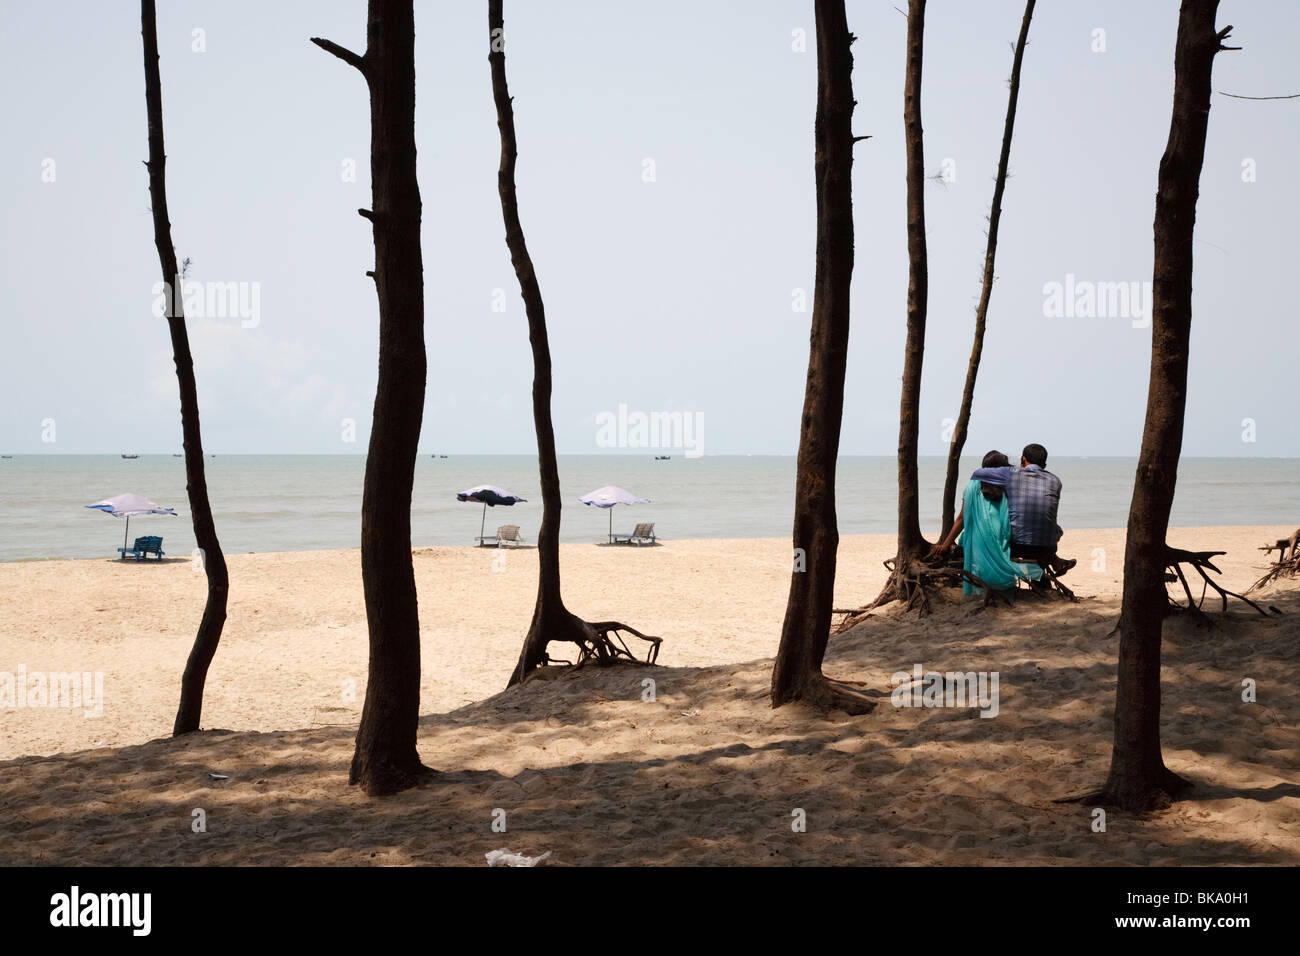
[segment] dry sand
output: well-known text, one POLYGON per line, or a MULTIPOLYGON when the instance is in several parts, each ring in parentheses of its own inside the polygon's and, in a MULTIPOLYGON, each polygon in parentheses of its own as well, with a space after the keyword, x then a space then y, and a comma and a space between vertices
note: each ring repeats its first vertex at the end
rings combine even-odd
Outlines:
MULTIPOLYGON (((1264 593, 1286 615, 1267 621, 1238 606, 1209 630, 1178 619, 1166 627, 1162 732, 1167 764, 1197 783, 1188 800, 1143 819, 1112 813, 1105 833, 1093 832, 1090 808, 1052 802, 1100 783, 1109 759, 1123 530, 1068 532, 1061 549, 1081 559, 1069 578, 1081 602, 1021 601, 1015 608, 982 610, 952 594, 925 620, 884 611, 831 643, 825 671, 888 692, 892 673, 913 667, 1000 673, 1000 713, 984 720, 969 710, 880 707, 863 718, 768 706, 766 692, 789 581, 789 540, 672 541, 651 549, 562 546, 566 602, 587 619, 617 618, 665 639, 659 668, 588 670, 501 693, 529 622, 536 583, 536 552, 441 548, 416 551, 424 659, 420 752, 441 774, 425 787, 373 801, 345 783, 365 683, 366 629, 357 551, 232 555, 230 617, 208 680, 204 725, 220 729, 168 740, 180 675, 203 603, 204 579, 185 559, 144 565, 94 560, 0 563, 0 670, 103 672, 103 716, 65 708, 0 708, 0 864, 25 863, 481 863, 487 850, 550 851, 558 864, 845 863, 1300 863, 1300 750, 1297 743, 1300 582, 1264 593), (1258 703, 1241 702, 1243 679, 1257 683, 1258 703), (507 833, 493 832, 494 810, 504 811, 507 833), (656 681, 657 699, 642 700, 646 677, 656 681), (195 809, 204 813, 207 832, 194 833, 195 809), (807 832, 791 830, 799 810, 807 832)), ((1264 566, 1258 547, 1293 528, 1182 528, 1170 534, 1173 545, 1225 551, 1222 583, 1243 591, 1264 566)), ((879 591, 892 536, 853 536, 841 541, 836 606, 859 605, 879 591)))

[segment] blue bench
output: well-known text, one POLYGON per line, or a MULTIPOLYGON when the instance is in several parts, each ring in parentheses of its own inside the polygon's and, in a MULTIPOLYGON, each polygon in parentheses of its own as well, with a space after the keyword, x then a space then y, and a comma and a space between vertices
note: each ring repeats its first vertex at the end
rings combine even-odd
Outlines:
POLYGON ((162 550, 162 538, 158 536, 145 536, 136 538, 131 548, 119 548, 120 559, 125 560, 128 556, 132 556, 138 561, 145 560, 149 554, 155 554, 160 562, 164 554, 162 550))

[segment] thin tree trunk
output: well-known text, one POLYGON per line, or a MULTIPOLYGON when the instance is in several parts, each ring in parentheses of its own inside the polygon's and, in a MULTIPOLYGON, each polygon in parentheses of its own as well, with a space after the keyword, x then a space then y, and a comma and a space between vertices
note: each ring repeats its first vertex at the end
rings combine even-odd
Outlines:
POLYGON ((349 780, 374 796, 413 787, 427 771, 417 751, 421 658, 417 598, 411 553, 410 508, 426 381, 422 261, 420 241, 421 201, 416 174, 414 33, 413 0, 369 0, 366 53, 363 57, 324 39, 311 41, 358 69, 366 79, 370 93, 372 211, 359 211, 372 222, 375 248, 375 279, 379 310, 379 370, 363 493, 361 559, 370 643, 367 689, 349 780))
POLYGON ((1165 804, 1188 783, 1164 767, 1159 732, 1162 623, 1169 607, 1165 583, 1166 538, 1183 435, 1192 308, 1193 232, 1210 105, 1213 61, 1231 27, 1215 32, 1216 0, 1182 0, 1178 27, 1172 116, 1167 148, 1160 162, 1154 226, 1154 267, 1151 366, 1145 426, 1128 523, 1125 557, 1113 755, 1108 778, 1096 800, 1139 813, 1165 804))
POLYGON ((835 474, 841 427, 850 315, 850 287, 854 256, 851 178, 854 139, 851 126, 853 109, 851 35, 848 29, 843 0, 819 0, 815 3, 818 62, 818 92, 815 131, 815 162, 817 214, 816 270, 809 359, 797 465, 793 542, 796 558, 771 686, 773 707, 799 700, 823 707, 835 704, 859 713, 870 709, 870 702, 854 696, 822 676, 821 667, 829 635, 838 541, 835 501, 835 474))
POLYGON ((880 594, 863 610, 897 600, 905 600, 908 607, 928 608, 923 572, 918 573, 913 566, 930 548, 920 529, 918 459, 920 399, 928 302, 928 271, 924 205, 925 172, 921 110, 925 0, 909 0, 907 19, 907 46, 904 98, 906 169, 907 240, 909 263, 909 279, 907 303, 907 327, 901 391, 898 455, 898 511, 896 553, 890 574, 880 594))
POLYGON ((922 534, 919 521, 918 445, 921 387, 928 302, 928 271, 924 203, 925 172, 921 104, 925 0, 909 0, 907 19, 907 45, 904 117, 905 121, 907 234, 909 269, 905 355, 900 403, 900 427, 898 451, 898 533, 896 570, 904 570, 910 560, 921 555, 929 547, 922 534))
POLYGON ((512 101, 509 93, 505 68, 503 0, 489 0, 490 70, 501 144, 498 185, 507 243, 525 307, 534 367, 532 396, 543 504, 543 517, 538 538, 539 560, 539 582, 534 615, 516 666, 507 686, 515 685, 547 660, 546 648, 551 639, 568 640, 592 636, 583 631, 584 624, 564 607, 560 590, 559 533, 562 504, 553 425, 551 417, 552 371, 543 299, 519 218, 515 176, 517 148, 512 101))
POLYGON ((973 343, 961 403, 948 454, 942 510, 942 538, 948 534, 955 520, 955 504, 959 475, 960 459, 967 437, 975 384, 981 360, 987 315, 994 278, 995 252, 1019 91, 1021 70, 1035 0, 1027 0, 1020 31, 1014 54, 1002 142, 990 214, 981 296, 977 308, 973 343))
POLYGON ((498 184, 507 244, 525 307, 534 366, 533 405, 543 503, 543 518, 538 538, 539 582, 534 614, 517 663, 506 686, 514 686, 551 660, 546 652, 551 641, 570 642, 579 648, 579 660, 585 653, 604 665, 628 657, 611 642, 610 631, 625 630, 657 647, 658 641, 616 621, 590 624, 568 611, 562 600, 559 555, 559 536, 562 502, 551 410, 552 372, 544 304, 519 217, 515 175, 517 148, 513 109, 505 69, 503 0, 489 0, 489 60, 501 145, 498 184))
POLYGON ((155 241, 166 289, 171 289, 168 325, 179 388, 187 490, 196 542, 199 547, 208 587, 204 610, 182 678, 180 699, 173 727, 174 736, 199 730, 207 671, 220 641, 225 620, 229 585, 227 568, 216 532, 207 490, 195 376, 184 316, 181 278, 172 241, 165 182, 165 151, 155 5, 154 0, 142 0, 142 29, 148 128, 149 158, 147 162, 155 241))

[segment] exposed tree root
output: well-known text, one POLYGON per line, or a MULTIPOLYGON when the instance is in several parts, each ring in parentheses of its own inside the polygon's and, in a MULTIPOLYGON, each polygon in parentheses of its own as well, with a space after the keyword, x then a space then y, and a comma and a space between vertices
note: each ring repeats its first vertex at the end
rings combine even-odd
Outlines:
POLYGON ((1129 780, 1110 780, 1100 789, 1081 794, 1057 798, 1054 803, 1074 803, 1096 807, 1115 808, 1140 814, 1168 808, 1179 794, 1192 786, 1192 782, 1161 766, 1154 780, 1148 781, 1139 777, 1129 780))
POLYGON ((417 756, 400 763, 388 761, 366 767, 355 755, 349 774, 349 785, 363 784, 363 788, 368 796, 386 796, 416 787, 436 776, 437 771, 422 764, 417 756))
POLYGON ((1190 612, 1199 622, 1212 623, 1203 610, 1203 604, 1209 589, 1215 589, 1222 602, 1221 610, 1226 611, 1229 597, 1236 598, 1254 609, 1266 618, 1270 613, 1250 599, 1222 587, 1206 573, 1207 569, 1217 574, 1222 573, 1213 563, 1212 559, 1225 553, 1221 551, 1193 552, 1166 546, 1165 553, 1167 571, 1165 578, 1167 583, 1180 582, 1187 597, 1187 605, 1180 604, 1171 596, 1169 600, 1172 610, 1190 612), (1194 597, 1187 577, 1182 568, 1183 563, 1190 565, 1203 578, 1202 593, 1199 599, 1194 597))
POLYGON ((586 622, 566 610, 556 616, 557 620, 535 623, 525 643, 525 653, 510 682, 510 687, 546 667, 570 667, 576 669, 593 663, 599 666, 608 666, 620 663, 655 665, 663 638, 646 635, 634 628, 619 621, 586 622), (557 642, 574 644, 577 649, 577 659, 573 661, 549 656, 549 646, 557 642), (646 659, 642 662, 628 646, 621 632, 625 632, 649 644, 646 659), (544 639, 535 666, 527 667, 524 663, 528 648, 536 645, 539 639, 537 633, 539 628, 544 639))
POLYGON ((1279 553, 1277 561, 1280 564, 1288 561, 1288 551, 1290 552, 1289 560, 1294 561, 1300 553, 1300 529, 1296 529, 1289 538, 1279 539, 1274 543, 1261 546, 1259 550, 1263 551, 1267 554, 1276 549, 1279 553))
POLYGON ((1035 593, 1041 594, 1055 592, 1059 593, 1071 602, 1077 602, 1077 598, 1072 589, 1065 585, 1048 564, 1042 567, 1044 579, 1050 583, 1044 588, 1029 588, 1035 593))
POLYGON ((928 565, 916 559, 906 560, 900 565, 896 557, 882 562, 890 574, 882 591, 870 604, 854 609, 833 609, 832 613, 846 615, 832 630, 832 634, 842 633, 862 622, 877 608, 896 601, 903 603, 906 611, 915 611, 922 615, 930 614, 930 592, 939 588, 958 586, 965 580, 978 581, 960 567, 948 564, 936 566, 928 565))
POLYGON ((824 711, 841 710, 855 716, 870 714, 875 708, 878 702, 862 689, 868 686, 861 682, 831 679, 820 673, 813 677, 798 699, 804 703, 824 711))
POLYGON ((929 565, 916 558, 899 567, 895 558, 883 562, 890 575, 880 595, 870 604, 854 609, 833 609, 832 613, 844 616, 832 629, 832 634, 840 634, 865 621, 875 609, 895 601, 903 603, 905 613, 914 611, 923 617, 931 612, 930 596, 936 589, 956 587, 969 583, 983 592, 981 609, 996 605, 1010 606, 1022 595, 1042 596, 1057 593, 1073 602, 1077 600, 1073 592, 1048 568, 1043 568, 1046 585, 1027 588, 1017 587, 1003 591, 990 588, 978 576, 966 571, 960 564, 929 565))
POLYGON ((1300 528, 1288 538, 1278 540, 1272 544, 1261 546, 1260 550, 1267 554, 1276 549, 1279 553, 1277 560, 1260 579, 1255 582, 1245 593, 1249 594, 1275 581, 1300 575, 1300 528))
POLYGON ((635 663, 640 662, 636 656, 628 647, 619 632, 624 631, 650 645, 644 663, 655 665, 663 638, 646 635, 627 625, 617 621, 605 622, 583 622, 594 632, 594 639, 580 645, 579 659, 574 666, 580 667, 593 661, 603 665, 621 657, 635 663))

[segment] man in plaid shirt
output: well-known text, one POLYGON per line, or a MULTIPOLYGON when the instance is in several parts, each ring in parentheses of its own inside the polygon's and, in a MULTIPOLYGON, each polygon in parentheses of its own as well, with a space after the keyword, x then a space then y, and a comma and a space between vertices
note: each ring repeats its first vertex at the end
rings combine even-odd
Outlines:
POLYGON ((1063 532, 1056 521, 1062 483, 1057 476, 1045 470, 1047 451, 1041 444, 1029 444, 1023 450, 1019 469, 1009 466, 976 469, 971 478, 1005 486, 1011 529, 1011 559, 1027 560, 1052 569, 1059 577, 1078 563, 1076 559, 1061 559, 1057 554, 1057 544, 1063 532))

